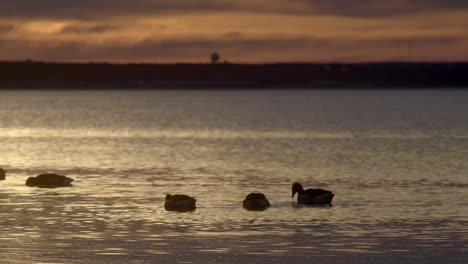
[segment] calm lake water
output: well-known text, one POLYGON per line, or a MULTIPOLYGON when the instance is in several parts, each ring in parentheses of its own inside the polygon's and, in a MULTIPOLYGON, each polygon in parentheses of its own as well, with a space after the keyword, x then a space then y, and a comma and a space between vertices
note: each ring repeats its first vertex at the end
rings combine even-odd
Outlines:
POLYGON ((7 180, 0 182, 0 243, 2 263, 314 263, 466 263, 468 259, 468 91, 364 91, 347 91, 5 91, 0 92, 0 142, 2 149, 0 164, 7 172, 7 180), (296 180, 305 186, 331 189, 336 195, 332 207, 298 207, 291 198, 291 185, 296 180), (55 172, 75 178, 74 186, 70 188, 43 189, 24 187, 25 178, 45 172, 55 172), (165 193, 184 193, 197 197, 197 211, 190 213, 166 212, 163 207, 165 193), (253 191, 264 192, 273 206, 264 212, 246 212, 241 205, 244 196, 253 191))

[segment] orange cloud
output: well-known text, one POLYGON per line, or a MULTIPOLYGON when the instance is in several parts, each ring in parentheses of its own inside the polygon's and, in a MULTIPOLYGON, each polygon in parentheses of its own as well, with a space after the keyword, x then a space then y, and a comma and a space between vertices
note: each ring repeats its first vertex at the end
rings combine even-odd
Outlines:
POLYGON ((468 15, 468 10, 439 12, 427 14, 420 13, 396 17, 391 16, 376 19, 371 17, 355 17, 332 15, 304 15, 229 11, 223 12, 200 12, 182 15, 134 16, 123 16, 110 19, 94 21, 75 19, 0 19, 0 58, 11 60, 31 58, 40 60, 69 61, 158 62, 175 62, 182 61, 195 62, 206 61, 208 54, 215 50, 232 62, 340 61, 364 61, 407 60, 410 52, 410 59, 420 61, 432 61, 468 60, 468 23, 465 19, 468 15))

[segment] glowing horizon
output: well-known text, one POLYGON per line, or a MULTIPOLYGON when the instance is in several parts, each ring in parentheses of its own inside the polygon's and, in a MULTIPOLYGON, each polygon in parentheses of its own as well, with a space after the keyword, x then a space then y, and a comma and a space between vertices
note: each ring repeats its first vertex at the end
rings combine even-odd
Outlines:
POLYGON ((187 62, 207 62, 209 54, 215 51, 221 54, 221 59, 236 63, 293 62, 363 62, 386 61, 468 61, 468 5, 460 1, 416 1, 410 4, 400 0, 388 5, 379 0, 367 0, 354 5, 342 0, 327 1, 319 0, 297 0, 292 4, 284 0, 266 1, 262 0, 244 1, 223 0, 215 4, 210 1, 176 0, 167 3, 139 0, 95 1, 81 0, 69 5, 56 0, 47 0, 41 4, 20 0, 13 3, 0 3, 0 60, 33 60, 79 62, 145 62, 164 63, 187 62))

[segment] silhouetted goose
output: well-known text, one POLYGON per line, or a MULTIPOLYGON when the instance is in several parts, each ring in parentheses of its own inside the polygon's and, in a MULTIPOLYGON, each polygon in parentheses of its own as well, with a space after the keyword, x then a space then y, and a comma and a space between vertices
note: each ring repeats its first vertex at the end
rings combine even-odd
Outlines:
POLYGON ((175 195, 167 194, 165 199, 165 203, 164 206, 167 211, 192 211, 196 209, 196 199, 192 197, 186 195, 176 194, 175 195))
POLYGON ((304 190, 301 184, 299 183, 294 183, 292 186, 292 197, 294 197, 295 193, 298 193, 297 203, 300 204, 308 204, 312 205, 323 204, 331 204, 331 202, 334 196, 334 194, 330 191, 322 189, 310 189, 304 190))
POLYGON ((251 193, 246 196, 246 197, 243 202, 243 207, 248 210, 263 210, 267 209, 270 205, 270 204, 268 200, 263 193, 251 193))
POLYGON ((6 178, 6 171, 2 168, 0 168, 0 180, 5 180, 6 178))
POLYGON ((41 174, 35 177, 29 177, 26 181, 25 185, 28 186, 32 187, 49 188, 64 187, 71 186, 71 181, 72 183, 73 179, 65 176, 52 173, 44 173, 46 174, 41 174))

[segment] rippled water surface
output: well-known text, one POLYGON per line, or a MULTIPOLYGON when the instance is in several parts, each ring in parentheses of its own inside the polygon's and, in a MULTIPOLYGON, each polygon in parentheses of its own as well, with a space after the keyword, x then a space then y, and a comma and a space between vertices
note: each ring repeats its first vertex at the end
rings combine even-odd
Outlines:
POLYGON ((5 91, 0 92, 0 143, 3 149, 0 164, 7 172, 7 179, 0 182, 0 242, 2 263, 357 263, 466 263, 468 254, 468 91, 265 91, 5 91), (297 180, 307 187, 319 187, 333 190, 336 195, 332 207, 298 207, 291 198, 291 184, 297 180), (44 172, 60 173, 76 179, 72 188, 40 189, 23 186, 26 178, 44 172), (189 213, 166 212, 163 207, 165 193, 184 193, 197 197, 197 211, 189 213), (247 212, 241 208, 242 199, 251 191, 262 191, 269 199, 273 207, 263 212, 247 212))

